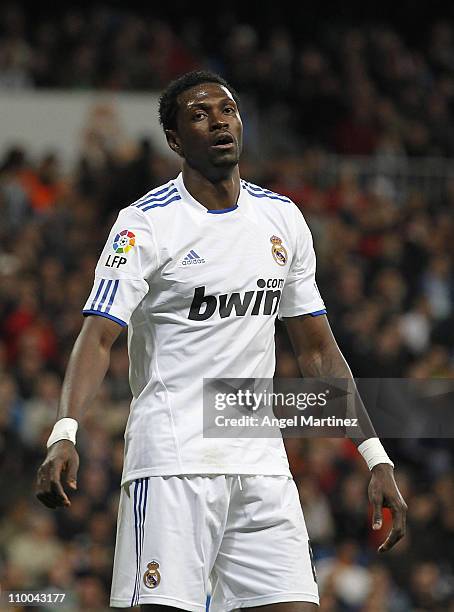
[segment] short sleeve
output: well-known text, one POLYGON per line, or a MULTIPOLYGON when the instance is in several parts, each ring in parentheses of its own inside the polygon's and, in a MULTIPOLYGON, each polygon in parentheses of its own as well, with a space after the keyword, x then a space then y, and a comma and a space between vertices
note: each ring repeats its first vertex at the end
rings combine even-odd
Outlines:
POLYGON ((316 266, 316 259, 311 232, 300 210, 295 205, 295 229, 296 233, 295 248, 289 272, 283 290, 280 302, 278 315, 280 319, 287 317, 293 317, 306 314, 317 315, 326 314, 326 308, 318 289, 315 278, 316 266))
POLYGON ((152 229, 148 221, 140 210, 131 207, 121 210, 111 230, 96 267, 93 287, 83 309, 83 315, 96 315, 106 317, 112 320, 125 327, 129 322, 131 315, 148 292, 149 288, 147 280, 156 270, 158 266, 158 257, 152 229))

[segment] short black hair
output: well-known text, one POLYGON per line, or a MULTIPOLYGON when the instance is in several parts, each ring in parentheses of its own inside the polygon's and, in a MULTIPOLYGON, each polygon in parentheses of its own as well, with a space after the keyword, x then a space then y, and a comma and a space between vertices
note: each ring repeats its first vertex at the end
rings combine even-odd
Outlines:
POLYGON ((232 88, 228 82, 219 75, 213 72, 201 70, 197 70, 184 74, 171 82, 164 91, 159 100, 159 120, 164 130, 172 129, 176 129, 176 120, 178 109, 177 97, 183 92, 197 85, 204 83, 216 83, 227 88, 230 92, 238 107, 239 105, 239 97, 236 91, 232 88))

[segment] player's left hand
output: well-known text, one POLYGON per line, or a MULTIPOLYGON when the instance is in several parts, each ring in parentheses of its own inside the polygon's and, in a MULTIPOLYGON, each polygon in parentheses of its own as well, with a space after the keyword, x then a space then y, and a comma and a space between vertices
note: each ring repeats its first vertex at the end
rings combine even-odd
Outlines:
POLYGON ((393 521, 392 528, 388 536, 378 549, 379 554, 389 550, 399 541, 404 537, 406 530, 406 519, 407 505, 400 492, 395 481, 393 469, 389 464, 382 463, 375 466, 372 470, 372 474, 368 489, 369 500, 372 505, 373 509, 372 529, 377 530, 381 528, 383 523, 382 514, 383 507, 389 508, 391 512, 393 521))

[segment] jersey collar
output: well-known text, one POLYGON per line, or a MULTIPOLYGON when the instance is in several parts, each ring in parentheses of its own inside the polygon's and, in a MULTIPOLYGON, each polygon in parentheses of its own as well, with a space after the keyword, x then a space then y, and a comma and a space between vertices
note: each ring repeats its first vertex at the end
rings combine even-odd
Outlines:
POLYGON ((229 208, 218 210, 209 210, 194 198, 185 187, 182 174, 181 172, 175 180, 174 183, 178 190, 184 201, 188 203, 200 212, 210 217, 217 217, 230 216, 236 214, 244 201, 245 195, 244 189, 240 180, 240 191, 237 203, 233 206, 229 208))

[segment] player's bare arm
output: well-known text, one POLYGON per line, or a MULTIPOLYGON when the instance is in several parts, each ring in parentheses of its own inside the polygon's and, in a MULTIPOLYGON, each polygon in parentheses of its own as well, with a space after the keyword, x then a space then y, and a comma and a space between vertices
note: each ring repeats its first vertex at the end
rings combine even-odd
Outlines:
MULTIPOLYGON (((82 329, 74 346, 68 365, 63 385, 57 420, 68 417, 79 421, 95 396, 109 367, 111 347, 121 331, 121 326, 107 318, 96 316, 90 316, 84 322, 82 329)), ((68 440, 60 440, 50 446, 45 459, 38 471, 36 495, 43 504, 50 508, 56 508, 60 506, 69 506, 71 502, 64 488, 64 484, 74 491, 77 487, 77 474, 79 463, 79 458, 74 444, 68 440)))
MULTIPOLYGON (((328 320, 325 315, 315 317, 308 315, 284 319, 302 376, 308 377, 329 376, 335 378, 352 379, 352 373, 336 342, 331 330, 328 320)), ((369 500, 373 507, 373 513, 372 526, 374 530, 382 528, 382 510, 384 506, 390 508, 393 520, 393 525, 391 531, 386 539, 379 548, 379 552, 385 552, 391 549, 405 535, 407 506, 396 484, 392 466, 385 463, 380 463, 372 468, 371 477, 368 489, 369 500)), ((352 439, 358 447, 365 439, 352 439)))

